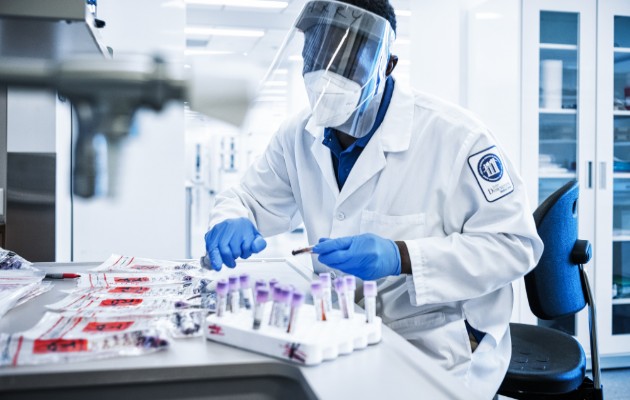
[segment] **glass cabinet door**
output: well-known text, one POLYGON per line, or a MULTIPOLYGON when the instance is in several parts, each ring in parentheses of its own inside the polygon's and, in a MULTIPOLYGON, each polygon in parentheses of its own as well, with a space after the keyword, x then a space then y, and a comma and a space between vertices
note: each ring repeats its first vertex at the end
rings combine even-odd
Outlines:
MULTIPOLYGON (((580 195, 578 205, 578 233, 580 238, 594 242, 594 186, 596 109, 595 85, 596 57, 596 3, 591 0, 529 0, 523 2, 522 105, 522 149, 523 171, 532 207, 536 207, 567 182, 577 180, 580 186, 580 195)), ((522 321, 555 328, 575 336, 588 348, 588 324, 586 312, 553 321, 539 320, 521 311, 522 321)))
POLYGON ((598 190, 598 204, 603 204, 597 208, 597 237, 605 239, 594 249, 602 255, 597 260, 597 265, 606 274, 600 274, 596 293, 600 316, 600 329, 606 335, 601 340, 604 352, 630 352, 630 3, 626 0, 607 0, 599 2, 598 29, 598 115, 601 122, 598 123, 598 158, 605 162, 607 170, 611 176, 603 190, 598 190))

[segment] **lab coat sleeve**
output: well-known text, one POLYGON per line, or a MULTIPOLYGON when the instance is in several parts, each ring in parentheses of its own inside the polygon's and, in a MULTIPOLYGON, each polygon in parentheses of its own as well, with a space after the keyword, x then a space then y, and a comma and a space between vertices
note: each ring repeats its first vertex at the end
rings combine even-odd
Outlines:
POLYGON ((283 135, 279 132, 272 139, 264 153, 249 167, 241 181, 240 184, 219 194, 214 208, 211 214, 209 228, 226 219, 244 217, 249 218, 264 237, 284 232, 296 226, 300 221, 298 209, 291 186, 286 163, 293 159, 291 154, 283 140, 283 135))
POLYGON ((514 191, 496 200, 485 197, 479 182, 468 161, 473 156, 497 144, 488 132, 468 134, 458 152, 445 190, 442 214, 445 236, 429 237, 406 241, 412 265, 412 283, 409 290, 412 304, 418 306, 467 300, 479 297, 496 290, 523 276, 535 266, 542 254, 543 246, 537 233, 523 183, 516 170, 505 156, 501 155, 504 167, 513 183, 514 191))

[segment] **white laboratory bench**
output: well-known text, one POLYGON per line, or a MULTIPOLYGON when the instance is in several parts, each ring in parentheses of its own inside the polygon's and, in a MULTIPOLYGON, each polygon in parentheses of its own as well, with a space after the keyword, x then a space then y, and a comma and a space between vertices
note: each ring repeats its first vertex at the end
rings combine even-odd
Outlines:
MULTIPOLYGON (((209 341, 204 338, 170 340, 170 347, 166 351, 135 357, 126 357, 86 362, 0 368, 0 399, 10 399, 113 399, 139 398, 156 400, 163 399, 221 399, 234 398, 257 399, 291 399, 306 398, 329 399, 446 399, 471 398, 471 393, 437 366, 432 360, 387 327, 383 326, 382 342, 316 366, 305 367, 240 349, 209 341)), ((50 291, 12 310, 0 320, 0 331, 10 333, 18 332, 31 328, 45 313, 45 305, 58 301, 67 295, 59 290, 75 287, 73 281, 55 281, 55 287, 50 291)), ((222 274, 247 272, 255 279, 276 279, 304 290, 308 289, 311 278, 310 270, 287 262, 281 272, 275 263, 272 271, 266 262, 240 262, 236 270, 223 269, 222 274)), ((97 265, 86 263, 42 263, 35 266, 47 272, 80 272, 97 265)))

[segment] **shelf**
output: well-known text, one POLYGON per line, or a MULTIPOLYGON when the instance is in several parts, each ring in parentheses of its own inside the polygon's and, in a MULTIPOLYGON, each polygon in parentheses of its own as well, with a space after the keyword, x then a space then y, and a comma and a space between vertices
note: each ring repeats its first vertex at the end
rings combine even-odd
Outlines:
POLYGON ((575 51, 579 48, 578 47, 577 45, 555 44, 549 43, 540 43, 540 49, 543 50, 560 50, 571 51, 575 51))
POLYGON ((616 118, 617 116, 624 117, 630 117, 630 110, 614 110, 613 114, 616 118))
POLYGON ((575 139, 540 139, 538 144, 574 144, 578 141, 575 139))
POLYGON ((625 242, 630 241, 630 230, 613 230, 613 241, 616 242, 625 242))
POLYGON ((630 172, 614 172, 613 174, 613 178, 616 179, 630 179, 630 172))
POLYGON ((576 173, 574 172, 568 172, 564 173, 548 173, 550 174, 540 173, 539 175, 539 179, 571 179, 576 177, 576 173))
POLYGON ((626 304, 630 305, 630 298, 619 298, 617 299, 612 299, 612 305, 626 305, 626 304))
POLYGON ((630 48, 626 47, 615 47, 614 50, 615 53, 630 54, 630 48))
POLYGON ((0 58, 9 57, 17 57, 53 60, 60 60, 70 56, 87 54, 109 56, 109 52, 102 39, 98 30, 95 26, 94 16, 89 12, 85 0, 21 0, 13 2, 4 2, 0 10, 0 29, 3 39, 0 48, 0 58))
POLYGON ((577 114, 577 110, 575 109, 554 109, 540 108, 539 111, 540 114, 558 114, 569 115, 573 115, 577 114))

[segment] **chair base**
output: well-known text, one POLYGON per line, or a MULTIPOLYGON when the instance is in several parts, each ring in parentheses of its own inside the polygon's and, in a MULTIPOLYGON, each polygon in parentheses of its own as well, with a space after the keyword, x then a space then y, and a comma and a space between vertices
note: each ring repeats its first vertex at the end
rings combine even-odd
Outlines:
POLYGON ((575 390, 567 393, 554 395, 547 395, 524 393, 512 393, 501 391, 499 391, 499 395, 519 400, 603 400, 603 386, 597 389, 594 387, 594 383, 590 378, 586 377, 583 383, 575 390))

